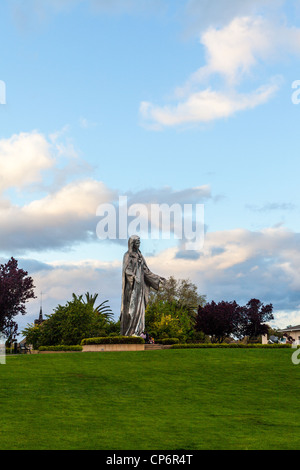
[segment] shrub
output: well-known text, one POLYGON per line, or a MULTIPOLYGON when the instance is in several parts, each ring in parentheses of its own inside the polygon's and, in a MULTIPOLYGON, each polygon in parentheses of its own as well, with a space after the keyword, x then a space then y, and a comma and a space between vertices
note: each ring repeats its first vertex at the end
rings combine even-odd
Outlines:
POLYGON ((37 349, 40 351, 82 351, 82 346, 78 345, 57 345, 53 346, 53 345, 51 346, 41 346, 37 349))
POLYGON ((94 308, 94 302, 97 296, 91 296, 87 293, 87 303, 82 302, 82 296, 78 297, 73 293, 73 300, 68 302, 63 306, 59 305, 54 311, 53 315, 46 315, 47 319, 39 326, 28 325, 26 329, 22 332, 26 339, 26 342, 33 345, 34 349, 38 349, 39 346, 72 345, 80 345, 82 339, 92 337, 98 337, 107 336, 110 332, 114 332, 117 327, 113 322, 107 319, 109 312, 104 305, 94 308))
POLYGON ((105 337, 87 338, 83 339, 81 343, 83 345, 107 344, 142 344, 144 343, 144 339, 140 337, 132 336, 108 336, 110 337, 105 337))
POLYGON ((22 332, 22 333, 25 337, 27 343, 32 345, 34 350, 37 350, 42 343, 43 337, 43 326, 41 325, 27 325, 27 329, 26 327, 22 332))
POLYGON ((166 338, 158 340, 157 339, 157 343, 164 345, 170 345, 179 344, 179 339, 177 338, 166 338))
POLYGON ((198 343, 194 344, 176 344, 172 345, 172 349, 178 349, 201 348, 241 348, 239 349, 246 348, 258 349, 261 348, 268 349, 283 348, 287 348, 292 347, 288 344, 260 344, 252 343, 254 344, 231 343, 198 343))
POLYGON ((188 343, 207 343, 211 342, 210 337, 205 335, 202 331, 197 331, 194 329, 195 330, 191 330, 185 342, 188 343))

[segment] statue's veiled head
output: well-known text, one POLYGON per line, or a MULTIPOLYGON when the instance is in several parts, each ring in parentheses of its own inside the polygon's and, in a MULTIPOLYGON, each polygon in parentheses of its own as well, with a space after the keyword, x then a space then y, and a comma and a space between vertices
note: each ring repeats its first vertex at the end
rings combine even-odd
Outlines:
POLYGON ((140 244, 140 237, 137 235, 133 235, 129 238, 128 243, 128 249, 130 252, 139 250, 140 244))

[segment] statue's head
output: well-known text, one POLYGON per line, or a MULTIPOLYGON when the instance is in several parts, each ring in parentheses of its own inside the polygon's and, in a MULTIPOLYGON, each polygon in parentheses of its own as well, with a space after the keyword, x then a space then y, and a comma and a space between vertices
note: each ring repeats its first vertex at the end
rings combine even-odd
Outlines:
POLYGON ((128 243, 128 250, 131 251, 135 251, 139 249, 140 245, 140 237, 137 235, 133 235, 129 238, 128 243))

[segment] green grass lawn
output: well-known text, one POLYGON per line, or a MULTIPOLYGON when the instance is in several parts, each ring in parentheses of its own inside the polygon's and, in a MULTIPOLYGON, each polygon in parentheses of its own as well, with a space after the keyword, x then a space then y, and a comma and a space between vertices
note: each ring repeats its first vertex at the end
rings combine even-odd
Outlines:
POLYGON ((0 433, 0 449, 33 449, 180 450, 217 449, 300 449, 300 420, 299 401, 300 367, 292 364, 291 359, 292 350, 286 349, 263 350, 241 349, 200 349, 196 350, 170 350, 135 352, 50 354, 7 356, 5 365, 0 365, 1 386, 0 391, 1 420, 0 433))

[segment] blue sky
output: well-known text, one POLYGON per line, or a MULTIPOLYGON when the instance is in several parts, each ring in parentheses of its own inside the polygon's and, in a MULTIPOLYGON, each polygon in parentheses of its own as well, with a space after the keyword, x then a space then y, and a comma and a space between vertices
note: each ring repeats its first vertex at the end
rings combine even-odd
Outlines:
POLYGON ((122 194, 135 203, 204 203, 206 235, 203 250, 192 257, 173 241, 142 240, 141 246, 153 271, 166 277, 189 278, 209 300, 235 300, 243 304, 253 297, 274 305, 275 326, 300 323, 300 281, 299 169, 298 146, 300 106, 292 103, 292 83, 300 78, 300 1, 268 0, 217 0, 63 0, 6 0, 0 5, 1 25, 0 78, 6 85, 6 104, 0 104, 0 179, 1 255, 2 262, 14 255, 34 279, 38 298, 28 304, 28 314, 18 322, 21 328, 36 318, 39 310, 39 293, 43 291, 43 311, 49 315, 57 305, 70 299, 72 293, 98 292, 101 299, 109 299, 117 319, 120 307, 121 265, 126 243, 96 238, 96 208, 103 202, 116 204, 122 194))

